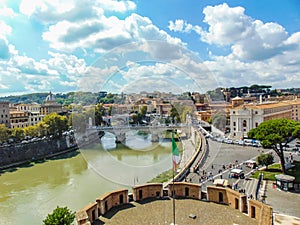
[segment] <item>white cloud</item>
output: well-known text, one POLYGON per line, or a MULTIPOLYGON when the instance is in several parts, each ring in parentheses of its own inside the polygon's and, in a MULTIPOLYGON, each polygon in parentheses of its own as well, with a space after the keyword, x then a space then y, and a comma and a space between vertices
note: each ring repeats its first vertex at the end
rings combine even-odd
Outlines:
POLYGON ((100 15, 102 15, 104 10, 107 11, 117 12, 124 13, 135 9, 136 5, 133 1, 100 0, 102 1, 89 0, 66 0, 62 1, 58 0, 22 0, 20 6, 20 12, 28 16, 33 17, 43 23, 56 23, 63 20, 72 21, 72 22, 85 20, 87 19, 96 18, 100 15))
POLYGON ((265 23, 259 20, 255 20, 245 14, 245 9, 242 7, 230 7, 225 3, 215 6, 207 6, 203 11, 205 16, 204 20, 209 26, 207 31, 197 25, 193 26, 185 22, 178 20, 174 22, 170 21, 169 29, 181 32, 187 32, 193 30, 200 35, 201 40, 209 44, 215 44, 219 46, 231 46, 233 56, 234 56, 242 60, 261 60, 268 59, 281 54, 285 51, 289 50, 291 46, 287 44, 288 34, 282 26, 276 23, 269 22, 265 23))
POLYGON ((193 28, 193 26, 192 25, 187 23, 186 21, 182 20, 175 20, 175 22, 171 21, 169 21, 169 27, 168 25, 169 30, 177 32, 190 32, 193 28))
POLYGON ((170 44, 165 41, 149 41, 142 43, 133 43, 126 45, 120 46, 103 56, 99 58, 99 62, 95 62, 93 66, 95 71, 82 78, 81 85, 82 90, 88 90, 99 91, 104 87, 105 90, 111 90, 115 92, 132 92, 134 86, 136 91, 144 89, 149 91, 160 90, 168 91, 179 93, 187 90, 194 91, 200 91, 204 92, 212 88, 216 87, 217 83, 205 64, 194 54, 180 45, 170 44), (163 53, 158 54, 159 50, 163 53))
POLYGON ((99 2, 99 6, 107 11, 111 11, 124 13, 128 11, 135 10, 136 8, 136 4, 132 1, 126 1, 108 0, 102 0, 100 1, 99 2))
POLYGON ((50 58, 48 59, 43 59, 38 61, 25 55, 20 56, 13 46, 10 46, 12 54, 9 60, 0 60, 0 64, 1 84, 3 88, 0 92, 0 94, 4 92, 4 88, 12 90, 15 92, 26 92, 47 91, 52 90, 59 91, 76 90, 80 79, 86 70, 86 64, 84 60, 80 59, 73 55, 68 55, 57 53, 49 52, 50 58))
POLYGON ((106 17, 103 15, 96 19, 92 19, 79 22, 76 23, 67 21, 62 21, 50 26, 48 31, 43 33, 43 39, 50 42, 50 46, 55 49, 62 51, 71 52, 77 49, 88 49, 93 50, 96 52, 105 52, 123 44, 126 44, 132 42, 138 42, 146 40, 158 40, 167 41, 171 43, 180 43, 180 39, 173 38, 164 31, 159 29, 153 24, 149 18, 140 16, 136 14, 132 14, 123 20, 114 16, 106 17))
POLYGON ((10 34, 11 34, 12 29, 11 26, 7 25, 5 22, 0 20, 0 38, 6 39, 6 36, 10 34))
POLYGON ((0 55, 0 61, 1 59, 5 59, 5 60, 9 58, 11 53, 10 48, 9 41, 8 43, 7 36, 11 34, 12 28, 3 21, 0 21, 0 50, 1 48, 0 55))
POLYGON ((11 17, 11 18, 16 16, 16 14, 13 10, 12 8, 9 8, 5 6, 5 5, 1 7, 1 3, 0 6, 0 18, 1 16, 6 17, 11 17))
MULTIPOLYGON (((208 28, 204 29, 198 25, 191 25, 187 22, 182 20, 169 21, 169 29, 173 31, 182 32, 189 32, 193 30, 199 35, 201 40, 213 46, 214 52, 209 52, 210 59, 204 62, 208 69, 214 74, 219 85, 225 87, 258 84, 270 84, 274 87, 294 87, 300 85, 300 31, 289 35, 282 25, 272 22, 265 22, 251 18, 245 14, 245 9, 241 7, 230 7, 226 3, 216 6, 207 6, 203 11, 205 16, 204 22, 208 24, 208 28), (221 50, 221 56, 214 55, 218 50, 221 50), (227 49, 226 54, 222 51, 224 47, 227 49)), ((191 73, 193 78, 199 76, 195 73, 191 73)))

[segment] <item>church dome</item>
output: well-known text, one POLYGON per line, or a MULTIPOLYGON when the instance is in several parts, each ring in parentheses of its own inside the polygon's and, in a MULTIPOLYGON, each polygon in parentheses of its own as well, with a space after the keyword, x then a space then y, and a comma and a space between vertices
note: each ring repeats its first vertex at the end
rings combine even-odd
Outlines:
POLYGON ((55 96, 50 92, 48 96, 47 96, 45 101, 47 102, 51 102, 55 101, 55 96))

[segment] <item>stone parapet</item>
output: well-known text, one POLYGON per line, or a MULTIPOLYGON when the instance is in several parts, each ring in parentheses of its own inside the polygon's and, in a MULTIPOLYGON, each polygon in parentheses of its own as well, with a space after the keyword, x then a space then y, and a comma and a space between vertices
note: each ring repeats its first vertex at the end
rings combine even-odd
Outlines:
POLYGON ((152 183, 148 184, 140 185, 132 187, 133 199, 135 201, 140 201, 149 198, 161 198, 163 195, 163 184, 159 183, 152 183))
MULTIPOLYGON (((272 224, 272 207, 253 199, 247 200, 247 197, 243 194, 231 189, 222 187, 207 186, 206 201, 224 205, 224 207, 230 207, 248 215, 250 217, 258 221, 259 224, 270 225, 272 224)), ((100 217, 107 213, 112 209, 119 206, 131 204, 128 200, 128 190, 125 189, 109 192, 97 198, 95 203, 91 203, 76 213, 76 221, 78 225, 85 225, 92 224, 97 220, 101 222, 100 217)), ((203 192, 201 192, 201 185, 192 183, 182 182, 176 182, 168 184, 168 196, 173 198, 173 190, 175 194, 174 198, 192 198, 200 201, 204 197, 203 192)), ((149 198, 153 198, 153 199, 162 197, 164 189, 162 184, 153 183, 149 184, 139 185, 132 188, 134 201, 140 201, 149 198)))
POLYGON ((184 182, 174 182, 174 185, 173 183, 169 183, 168 188, 169 192, 168 193, 170 197, 173 197, 173 190, 174 192, 174 197, 177 198, 191 198, 200 200, 201 198, 201 192, 202 186, 201 184, 197 184, 184 182))

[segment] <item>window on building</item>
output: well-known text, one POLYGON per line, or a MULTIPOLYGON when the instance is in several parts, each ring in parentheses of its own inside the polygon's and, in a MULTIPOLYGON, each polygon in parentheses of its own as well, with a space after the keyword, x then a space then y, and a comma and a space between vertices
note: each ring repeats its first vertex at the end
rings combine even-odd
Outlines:
POLYGON ((233 111, 233 114, 235 114, 235 111, 233 111))
POLYGON ((256 121, 255 126, 258 127, 258 122, 257 123, 256 121))
POLYGON ((243 120, 243 127, 247 127, 247 121, 245 120, 243 120))
POLYGON ((255 114, 258 114, 257 110, 256 112, 255 110, 255 114))
POLYGON ((233 126, 236 126, 236 122, 233 122, 233 126))

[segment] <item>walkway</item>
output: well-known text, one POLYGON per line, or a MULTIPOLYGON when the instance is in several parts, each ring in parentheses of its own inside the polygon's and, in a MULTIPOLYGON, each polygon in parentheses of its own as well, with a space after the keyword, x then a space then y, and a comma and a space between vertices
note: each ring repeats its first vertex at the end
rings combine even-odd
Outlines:
POLYGON ((183 168, 191 159, 195 152, 195 147, 192 142, 191 139, 185 139, 181 141, 183 149, 183 150, 180 163, 179 164, 179 168, 183 168))

